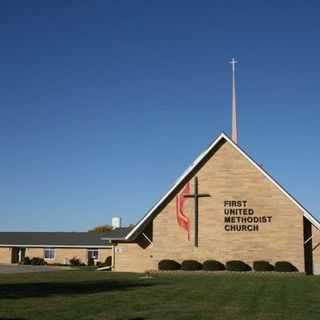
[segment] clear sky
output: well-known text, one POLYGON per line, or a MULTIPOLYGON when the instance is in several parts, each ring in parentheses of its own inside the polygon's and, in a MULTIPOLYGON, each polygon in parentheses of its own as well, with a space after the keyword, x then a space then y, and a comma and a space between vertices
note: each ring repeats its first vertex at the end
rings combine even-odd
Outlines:
POLYGON ((319 191, 320 171, 319 125, 320 109, 320 9, 318 1, 82 1, 26 1, 2 0, 0 4, 0 156, 0 231, 81 231, 97 225, 111 223, 111 216, 121 215, 124 224, 135 223, 160 197, 201 151, 223 130, 230 134, 231 114, 231 69, 228 61, 234 55, 240 62, 237 67, 239 122, 239 144, 309 209, 316 217, 320 218, 319 191))

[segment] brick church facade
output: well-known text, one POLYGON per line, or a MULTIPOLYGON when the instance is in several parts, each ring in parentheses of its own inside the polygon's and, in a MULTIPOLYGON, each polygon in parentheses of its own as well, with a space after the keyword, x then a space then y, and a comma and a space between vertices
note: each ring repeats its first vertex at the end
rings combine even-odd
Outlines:
POLYGON ((311 273, 318 272, 320 267, 318 242, 320 241, 319 232, 320 224, 312 215, 260 166, 256 163, 236 144, 226 134, 221 134, 194 162, 177 181, 164 197, 123 237, 116 239, 107 239, 113 243, 113 267, 115 271, 127 271, 140 272, 157 269, 159 261, 163 259, 172 259, 180 262, 186 259, 194 259, 202 262, 208 259, 213 259, 225 263, 230 260, 241 260, 252 266, 254 261, 265 260, 274 263, 278 261, 289 261, 301 272, 311 273), (188 232, 177 223, 177 198, 188 183, 193 195, 195 184, 197 177, 199 192, 209 194, 198 201, 198 224, 195 219, 195 200, 186 197, 184 211, 189 221, 190 240, 188 237, 188 232), (196 242, 196 228, 198 233, 196 242))

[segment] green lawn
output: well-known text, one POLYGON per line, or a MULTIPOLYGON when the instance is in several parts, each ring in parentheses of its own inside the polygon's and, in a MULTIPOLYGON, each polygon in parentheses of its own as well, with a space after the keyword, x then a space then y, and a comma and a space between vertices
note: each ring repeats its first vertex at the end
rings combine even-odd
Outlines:
POLYGON ((128 319, 132 320, 153 319, 167 320, 172 319, 218 319, 273 320, 277 319, 304 320, 320 319, 320 277, 315 277, 298 275, 258 274, 234 274, 226 273, 218 275, 174 275, 164 274, 156 276, 152 279, 140 279, 141 275, 124 273, 101 273, 89 271, 64 271, 60 272, 8 275, 0 275, 0 319, 30 319, 34 320, 57 319, 128 319))

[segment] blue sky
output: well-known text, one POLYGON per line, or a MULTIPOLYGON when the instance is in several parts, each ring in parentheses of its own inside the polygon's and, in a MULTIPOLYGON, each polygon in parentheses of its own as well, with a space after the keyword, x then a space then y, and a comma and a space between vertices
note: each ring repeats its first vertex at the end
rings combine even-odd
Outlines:
POLYGON ((319 174, 320 61, 320 10, 318 1, 230 1, 35 1, 0 1, 0 102, 0 230, 55 231, 85 230, 96 225, 110 223, 113 215, 121 215, 125 224, 133 223, 151 207, 200 152, 223 130, 230 134, 231 102, 231 69, 227 62, 234 55, 240 62, 237 68, 239 119, 239 143, 257 162, 261 164, 316 216, 320 219, 319 192, 319 174))

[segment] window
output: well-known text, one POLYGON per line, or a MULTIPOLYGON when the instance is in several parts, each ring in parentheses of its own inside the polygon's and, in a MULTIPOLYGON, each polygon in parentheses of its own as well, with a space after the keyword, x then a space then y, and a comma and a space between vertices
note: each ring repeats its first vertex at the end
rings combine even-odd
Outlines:
POLYGON ((44 259, 51 259, 51 260, 55 259, 55 248, 45 248, 44 251, 44 259))
POLYGON ((88 259, 91 260, 89 259, 98 260, 99 258, 99 250, 97 249, 88 249, 88 259))

